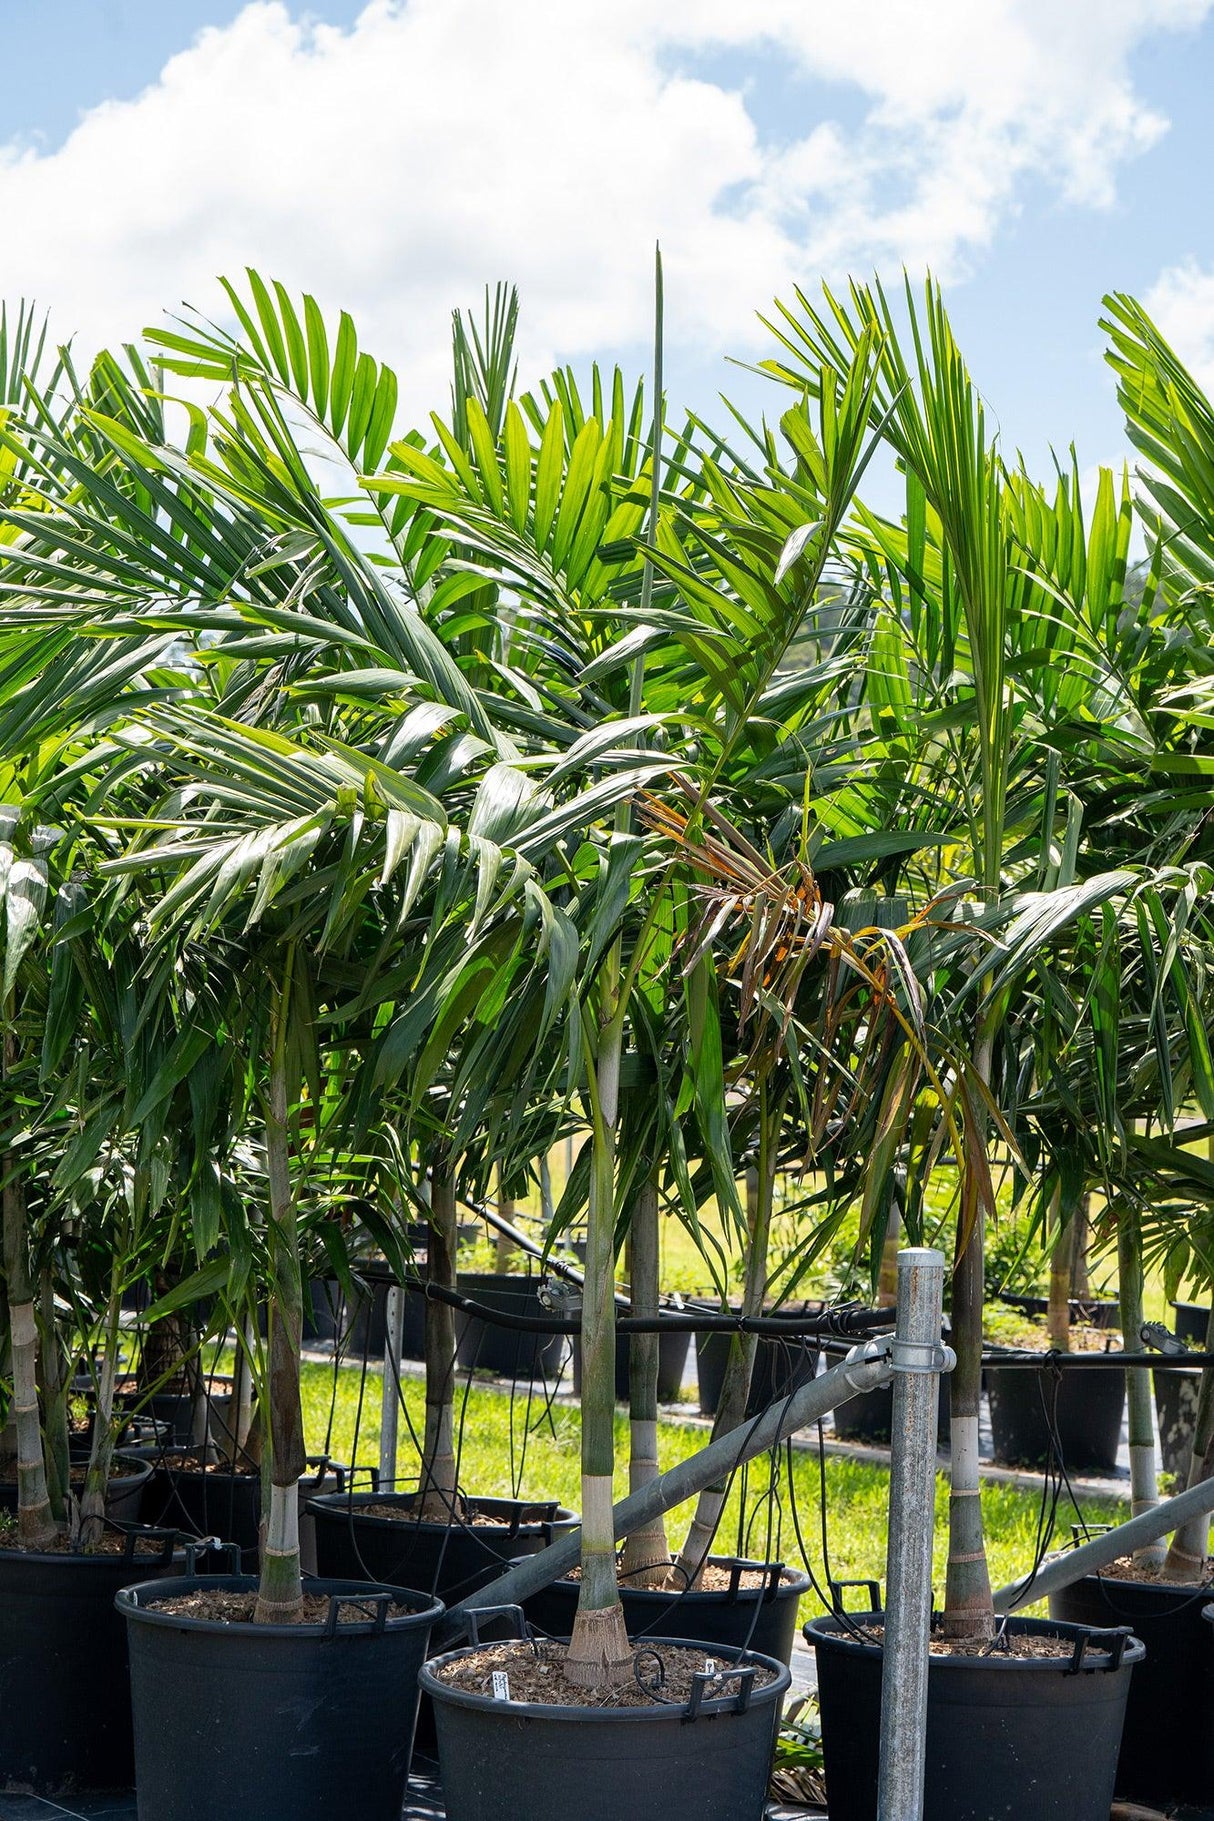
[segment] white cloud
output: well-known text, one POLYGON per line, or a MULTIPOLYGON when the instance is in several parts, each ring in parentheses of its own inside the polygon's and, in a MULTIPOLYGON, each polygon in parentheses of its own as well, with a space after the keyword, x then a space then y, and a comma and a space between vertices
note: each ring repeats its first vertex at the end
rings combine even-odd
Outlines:
POLYGON ((214 275, 252 264, 355 314, 366 344, 399 364, 413 405, 438 401, 444 381, 447 313, 499 275, 517 279, 524 294, 527 366, 646 339, 653 240, 664 243, 673 335, 704 354, 747 344, 755 310, 795 283, 901 261, 958 276, 992 239, 1029 178, 1044 179, 1071 203, 1101 207, 1113 197, 1117 165, 1153 144, 1167 124, 1135 95, 1128 63, 1149 34, 1201 24, 1211 0, 894 0, 556 0, 373 0, 349 31, 306 22, 281 3, 257 0, 226 27, 207 30, 136 99, 93 109, 59 149, 0 148, 1 294, 37 295, 88 344, 128 336, 182 299, 219 311, 214 275), (839 92, 859 124, 819 119, 775 141, 746 87, 746 57, 763 48, 839 92), (685 54, 711 50, 737 58, 736 84, 690 76, 685 54))
POLYGON ((1214 397, 1214 273, 1190 261, 1164 270, 1142 302, 1164 336, 1207 392, 1214 397))

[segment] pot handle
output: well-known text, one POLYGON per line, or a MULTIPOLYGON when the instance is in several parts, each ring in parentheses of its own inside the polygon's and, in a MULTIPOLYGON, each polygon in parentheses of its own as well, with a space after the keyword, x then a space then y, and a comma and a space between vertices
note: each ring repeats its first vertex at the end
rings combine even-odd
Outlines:
POLYGON ((691 1688, 683 1716, 685 1720, 694 1720, 701 1712, 714 1713, 729 1711, 744 1713, 748 1710, 756 1676, 754 1665, 743 1668, 728 1668, 718 1671, 700 1671, 693 1675, 691 1688), (736 1695, 710 1701, 706 1707, 702 1705, 705 1694, 711 1684, 737 1680, 739 1686, 736 1695))
POLYGON ((339 1609, 352 1606, 363 1610, 367 1617, 374 1619, 374 1636, 384 1632, 389 1608, 393 1601, 393 1594, 387 1590, 363 1595, 344 1593, 333 1593, 329 1595, 329 1604, 324 1626, 323 1635, 326 1640, 336 1639, 338 1633, 339 1609))
POLYGON ((560 1508, 558 1501, 554 1501, 546 1508, 546 1514, 539 1522, 539 1528, 547 1546, 564 1537, 575 1525, 567 1519, 563 1520, 559 1519, 558 1514, 560 1508))
POLYGON ((187 1574, 194 1576, 206 1572, 200 1565, 200 1559, 215 1553, 226 1559, 226 1567, 211 1571, 215 1573, 225 1572, 239 1576, 242 1568, 240 1547, 236 1544, 225 1542, 217 1536, 195 1537, 177 1533, 185 1548, 187 1574))
POLYGON ((1075 1549, 1095 1535, 1108 1533, 1115 1527, 1110 1523, 1093 1523, 1081 1524, 1073 1522, 1070 1527, 1071 1539, 1071 1547, 1075 1549))
POLYGON ((475 1648, 481 1645, 480 1622, 509 1616, 514 1621, 516 1638, 525 1641, 529 1635, 526 1619, 521 1606, 513 1603, 468 1609, 458 1615, 459 1628, 465 1631, 471 1645, 475 1648))
POLYGON ((125 1534, 123 1559, 128 1562, 137 1560, 136 1545, 140 1542, 159 1545, 159 1556, 151 1558, 161 1565, 170 1561, 175 1547, 180 1540, 179 1535, 172 1527, 146 1527, 118 1524, 113 1527, 125 1534))
POLYGON ((348 1487, 344 1484, 341 1490, 354 1490, 357 1476, 365 1473, 369 1478, 371 1491, 376 1492, 380 1491, 379 1468, 366 1464, 359 1464, 343 1469, 348 1481, 348 1487))
MULTIPOLYGON (((316 1488, 320 1486, 328 1473, 334 1475, 337 1481, 336 1492, 345 1492, 347 1477, 355 1471, 346 1465, 333 1461, 329 1455, 306 1456, 306 1466, 315 1471, 316 1488)), ((373 1486, 372 1490, 377 1490, 377 1486, 373 1486)))
POLYGON ((1120 1668, 1125 1647, 1132 1635, 1132 1629, 1129 1625, 1107 1628, 1087 1628, 1076 1638, 1071 1660, 1065 1672, 1069 1675, 1080 1673, 1088 1646, 1098 1644, 1108 1650, 1108 1662, 1099 1666, 1106 1671, 1114 1671, 1120 1668))
MULTIPOLYGON (((741 1580, 744 1573, 760 1573, 765 1577, 760 1597, 763 1603, 768 1603, 775 1598, 785 1566, 782 1562, 769 1562, 736 1557, 730 1562, 730 1577, 727 1597, 730 1603, 737 1602, 741 1589, 741 1580)), ((851 1583, 841 1582, 831 1584, 841 1588, 851 1583)), ((870 1588, 876 1588, 876 1582, 869 1582, 870 1588)))
POLYGON ((863 1588, 868 1592, 870 1600, 869 1612, 878 1612, 882 1610, 879 1582, 875 1579, 836 1580, 832 1578, 828 1580, 828 1586, 831 1596, 833 1610, 837 1614, 844 1613, 847 1609, 841 1596, 847 1588, 863 1588))

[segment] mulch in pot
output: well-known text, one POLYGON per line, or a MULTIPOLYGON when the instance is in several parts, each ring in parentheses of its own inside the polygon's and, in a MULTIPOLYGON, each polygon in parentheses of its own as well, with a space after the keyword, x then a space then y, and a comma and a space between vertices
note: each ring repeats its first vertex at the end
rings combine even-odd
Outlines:
MULTIPOLYGON (((435 1672, 441 1680, 467 1693, 495 1698, 493 1672, 505 1672, 509 1679, 509 1701, 570 1707, 631 1708, 686 1704, 692 1692, 693 1680, 711 1662, 722 1677, 719 1689, 711 1689, 709 1699, 726 1697, 737 1685, 724 1658, 708 1658, 703 1650, 661 1642, 646 1645, 634 1654, 634 1675, 628 1682, 589 1688, 569 1680, 564 1671, 566 1646, 550 1640, 536 1640, 531 1644, 516 1642, 487 1646, 438 1666, 435 1672)), ((764 1687, 775 1678, 772 1670, 756 1663, 755 1687, 764 1687)))
MULTIPOLYGON (((215 1623, 254 1624, 257 1596, 255 1592, 231 1592, 201 1588, 188 1594, 143 1602, 147 1608, 215 1623)), ((296 1624, 302 1626, 320 1626, 328 1621, 331 1603, 329 1595, 310 1595, 305 1592, 302 1605, 296 1616, 274 1620, 275 1624, 296 1624)), ((352 1601, 338 1606, 338 1624, 367 1623, 371 1616, 365 1603, 352 1601)), ((415 1607, 399 1602, 388 1606, 389 1616, 412 1612, 415 1607)))

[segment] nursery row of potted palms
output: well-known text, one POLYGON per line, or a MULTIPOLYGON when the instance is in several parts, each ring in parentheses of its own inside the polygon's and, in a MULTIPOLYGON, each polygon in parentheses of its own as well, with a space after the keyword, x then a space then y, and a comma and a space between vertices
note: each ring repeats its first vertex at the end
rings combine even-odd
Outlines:
MULTIPOLYGON (((1117 1235, 1124 1332, 1137 1334, 1153 1185, 1172 1172, 1168 1244, 1200 1262, 1205 1191, 1171 1138, 1181 1114, 1214 1118, 1208 1046, 1209 798, 1205 466, 1210 411, 1135 305, 1109 306, 1126 411, 1148 463, 1149 572, 1132 572, 1129 485, 1104 472, 1087 511, 1073 471, 1047 490, 1001 457, 935 289, 900 317, 878 290, 780 310, 771 376, 784 389, 778 429, 667 424, 661 395, 598 373, 515 390, 512 298, 500 291, 478 324, 457 318, 451 411, 402 435, 395 376, 358 347, 354 328, 253 274, 228 289, 232 330, 190 318, 78 376, 66 354, 48 362, 27 316, 0 343, 0 748, 4 761, 4 1286, 16 1486, 13 1580, 48 1562, 127 1591, 142 1804, 152 1816, 251 1811, 289 1772, 251 1688, 270 1665, 285 1702, 324 1688, 317 1744, 332 1787, 301 1757, 300 1814, 356 1788, 365 1813, 396 1814, 408 1765, 416 1678, 440 1606, 573 1514, 498 1510, 460 1483, 454 1422, 457 1205, 501 1181, 519 1187, 561 1136, 585 1134, 550 1237, 583 1216, 581 1562, 543 1714, 490 1694, 501 1666, 534 1695, 530 1649, 447 1654, 425 1672, 471 1814, 564 1812, 566 1789, 512 1785, 500 1727, 572 1727, 550 1762, 602 1733, 604 1814, 658 1753, 701 1813, 758 1812, 799 1580, 785 1576, 774 1655, 734 1658, 756 1638, 749 1607, 718 1676, 632 1708, 638 1630, 666 1603, 675 1640, 717 1588, 736 1605, 741 1571, 712 1561, 727 1488, 706 1486, 680 1547, 655 1524, 616 1555, 613 1514, 616 1277, 626 1244, 633 1310, 656 1311, 661 1210, 687 1223, 716 1271, 739 1257, 746 1317, 770 1300, 776 1182, 800 1176, 799 1249, 784 1295, 854 1213, 874 1268, 893 1218, 912 1239, 932 1235, 928 1184, 954 1181, 950 1555, 941 1626, 946 1672, 1029 1676, 1072 1747, 1058 1691, 1069 1657, 990 1653, 995 1628, 977 1492, 985 1232, 1005 1166, 1059 1248, 1095 1188, 1117 1235), (155 1327, 209 1296, 255 1387, 262 1526, 259 1577, 191 1575, 175 1541, 105 1530, 123 1289, 159 1265, 155 1327), (414 1490, 318 1501, 357 1559, 305 1581, 299 1555, 304 1258, 316 1247, 345 1278, 354 1223, 403 1271, 415 1221, 426 1221, 426 1420, 414 1490), (98 1341, 91 1453, 78 1501, 64 1472, 65 1359, 86 1332, 98 1341), (906 512, 892 523, 858 503, 866 464, 883 446, 905 474, 906 512), (218 1774, 201 1723, 219 1677, 232 1758, 218 1774), (109 1265, 104 1284, 85 1268, 85 1234, 109 1265)), ((631 1485, 656 1475, 656 1340, 630 1344, 631 1485)), ((715 1433, 744 1420, 757 1340, 733 1336, 715 1433)), ((1106 1650, 1094 1661, 1114 1754, 1130 1659, 1106 1650)), ((814 1629, 824 1660, 879 1657, 879 1618, 859 1642, 841 1620, 814 1629)), ((1138 1396, 1131 1406, 1135 1504, 1155 1498, 1153 1453, 1138 1396)), ((1073 1773, 1095 1816, 1114 1775, 1109 1750, 1073 1773)), ((1205 1547, 1186 1537, 1167 1565, 1191 1585, 1205 1547)), ((65 1766, 8 1761, 7 1774, 53 1783, 65 1766)))

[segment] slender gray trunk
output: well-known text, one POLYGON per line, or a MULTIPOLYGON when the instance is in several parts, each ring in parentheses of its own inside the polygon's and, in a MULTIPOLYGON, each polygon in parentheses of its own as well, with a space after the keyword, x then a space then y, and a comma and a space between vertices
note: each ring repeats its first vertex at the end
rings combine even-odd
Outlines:
POLYGON ((1051 1254, 1047 1319, 1047 1326, 1051 1347, 1062 1352, 1070 1351, 1070 1302, 1072 1290, 1072 1269, 1075 1234, 1073 1220, 1066 1220, 1060 1183, 1053 1197, 1053 1211, 1056 1226, 1055 1239, 1051 1254))
POLYGON ((116 1244, 106 1309, 104 1349, 96 1386, 96 1398, 92 1441, 80 1507, 79 1543, 86 1550, 95 1548, 101 1541, 104 1526, 106 1497, 116 1441, 114 1406, 121 1333, 121 1303, 123 1268, 121 1249, 116 1244))
POLYGON ((51 1508, 44 1460, 37 1390, 37 1326, 29 1267, 23 1188, 15 1176, 16 1164, 11 1154, 6 1158, 7 1176, 3 1191, 4 1257, 9 1310, 13 1369, 12 1416, 16 1439, 18 1500, 18 1531, 22 1543, 41 1547, 53 1539, 58 1532, 51 1508))
MULTIPOLYGON (((1132 1517, 1152 1508, 1158 1501, 1156 1470, 1155 1417, 1149 1374, 1139 1371, 1127 1371, 1128 1424, 1132 1517)), ((1120 1318, 1125 1348, 1136 1348, 1143 1319, 1143 1276, 1141 1222, 1137 1210, 1126 1205, 1119 1213, 1117 1230, 1120 1318)), ((1136 1552, 1134 1559, 1141 1567, 1160 1567, 1166 1554, 1162 1541, 1155 1541, 1136 1552)))
MULTIPOLYGON (((514 1247, 508 1235, 499 1230, 496 1235, 495 1252, 495 1269, 500 1273, 506 1274, 510 1271, 514 1247)), ((503 1219, 513 1224, 515 1219, 515 1201, 505 1193, 501 1169, 498 1173, 498 1186, 497 1209, 503 1219)))
POLYGON ((43 1431, 43 1449, 52 1512, 57 1522, 65 1522, 68 1518, 70 1494, 70 1448, 68 1394, 68 1363, 60 1342, 55 1311, 54 1275, 48 1265, 41 1270, 39 1288, 40 1324, 38 1359, 39 1388, 43 1431))
POLYGON ((901 1218, 896 1196, 891 1196, 890 1206, 882 1249, 878 1284, 877 1307, 891 1308, 896 1306, 897 1296, 898 1253, 901 1245, 901 1218))
POLYGON ((265 1124, 269 1201, 267 1232, 270 1281, 269 1327, 268 1420, 270 1500, 254 1621, 260 1623, 290 1623, 299 1615, 303 1602, 298 1526, 299 1510, 298 1484, 307 1467, 301 1396, 302 1282, 295 1203, 291 1184, 288 1122, 290 1110, 286 1057, 286 1029, 290 996, 288 991, 275 991, 271 1036, 271 1058, 265 1124))
POLYGON ((618 1591, 613 1516, 615 1336, 615 1165, 623 1027, 616 1002, 618 952, 605 966, 602 979, 604 1014, 593 1059, 594 1126, 582 1311, 581 1486, 582 1507, 581 1574, 578 1605, 564 1668, 575 1684, 593 1686, 621 1682, 631 1674, 632 1656, 618 1591))
MULTIPOLYGON (((660 1337, 656 1334, 631 1334, 629 1341, 630 1447, 629 1491, 636 1492, 659 1475, 657 1436, 660 1337)), ((660 1291, 660 1235, 657 1179, 651 1174, 639 1189, 629 1225, 631 1314, 640 1319, 658 1315, 660 1291)), ((659 1514, 644 1528, 630 1534, 624 1545, 621 1571, 630 1586, 660 1586, 666 1579, 671 1562, 663 1518, 659 1514)))
MULTIPOLYGON (((455 1317, 452 1305, 428 1297, 424 1309, 425 1421, 419 1485, 421 1517, 443 1522, 450 1517, 457 1489, 457 1467, 454 1439, 453 1407, 456 1355, 455 1317)), ((455 1174, 448 1160, 432 1162, 426 1280, 448 1291, 457 1289, 457 1223, 455 1174)))
MULTIPOLYGON (((774 1196, 776 1161, 783 1102, 772 1103, 766 1078, 759 1085, 759 1152, 757 1168, 747 1172, 747 1206, 748 1234, 742 1314, 751 1317, 761 1314, 767 1287, 768 1255, 774 1196)), ((679 1586, 696 1585, 712 1547, 728 1493, 728 1475, 706 1487, 700 1496, 672 1578, 679 1586)), ((746 1420, 758 1340, 752 1332, 731 1336, 729 1357, 713 1427, 713 1439, 732 1431, 746 1420)))
MULTIPOLYGON (((951 1339, 957 1362, 950 1379, 951 1457, 948 1554, 943 1631, 949 1638, 991 1638, 994 1634, 994 1616, 980 1502, 979 1421, 984 1293, 984 1212, 979 1203, 972 1171, 967 1170, 958 1221, 953 1276, 951 1339)), ((993 1031, 985 1030, 979 1035, 974 1064, 984 1083, 990 1084, 993 1056, 993 1031)), ((986 1117, 979 1108, 970 1141, 976 1145, 986 1143, 986 1117)))
MULTIPOLYGON (((11 1151, 3 1157, 2 1219, 3 1223, 3 1257, 13 1369, 12 1415, 17 1445, 18 1532, 21 1542, 34 1547, 46 1546, 58 1533, 50 1503, 43 1451, 37 1390, 38 1335, 30 1261, 28 1228, 21 1159, 11 1151)), ((16 1069, 16 1043, 10 1026, 3 1039, 3 1074, 11 1078, 16 1069)))
POLYGON ((1090 1211, 1091 1191, 1085 1188, 1078 1199, 1073 1219, 1074 1229, 1074 1245, 1072 1255, 1072 1296, 1084 1300, 1089 1298, 1091 1291, 1088 1262, 1088 1251, 1090 1235, 1090 1211))

